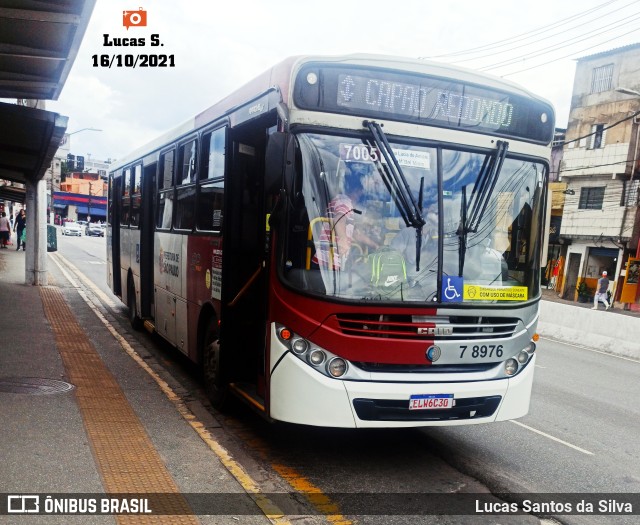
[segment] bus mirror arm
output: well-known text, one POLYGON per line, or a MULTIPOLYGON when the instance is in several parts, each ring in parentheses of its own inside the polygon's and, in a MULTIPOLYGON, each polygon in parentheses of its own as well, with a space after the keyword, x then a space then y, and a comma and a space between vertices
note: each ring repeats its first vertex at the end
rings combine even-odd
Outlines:
POLYGON ((282 101, 277 104, 276 109, 278 116, 281 120, 283 124, 285 132, 289 130, 289 110, 286 104, 282 101))
POLYGON ((269 215, 269 224, 270 228, 276 228, 280 222, 281 217, 283 212, 286 208, 287 200, 287 193, 284 188, 280 188, 278 196, 272 209, 269 215))

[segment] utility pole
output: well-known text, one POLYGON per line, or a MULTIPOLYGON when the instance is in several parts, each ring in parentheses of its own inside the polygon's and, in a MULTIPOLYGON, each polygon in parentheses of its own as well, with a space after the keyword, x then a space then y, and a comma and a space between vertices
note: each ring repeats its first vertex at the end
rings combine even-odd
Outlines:
POLYGON ((89 179, 89 190, 88 205, 87 210, 88 208, 87 218, 87 222, 90 223, 91 221, 91 213, 92 193, 92 185, 93 181, 89 179))

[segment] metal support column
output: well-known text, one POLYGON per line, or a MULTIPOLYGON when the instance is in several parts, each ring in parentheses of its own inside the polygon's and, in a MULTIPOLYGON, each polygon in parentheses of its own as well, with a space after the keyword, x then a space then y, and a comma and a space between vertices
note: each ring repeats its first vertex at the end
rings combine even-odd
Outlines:
POLYGON ((47 264, 47 228, 46 213, 47 209, 46 188, 46 180, 40 180, 35 185, 32 181, 26 183, 26 199, 27 221, 25 283, 38 286, 44 286, 48 285, 47 264))

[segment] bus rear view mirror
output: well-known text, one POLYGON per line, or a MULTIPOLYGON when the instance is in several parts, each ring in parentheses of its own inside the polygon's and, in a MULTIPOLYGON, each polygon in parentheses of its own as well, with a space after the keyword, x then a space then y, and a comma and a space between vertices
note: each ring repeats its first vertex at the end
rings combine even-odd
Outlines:
POLYGON ((270 195, 277 193, 283 186, 283 177, 287 134, 282 132, 274 132, 269 137, 266 150, 265 161, 265 192, 270 195))

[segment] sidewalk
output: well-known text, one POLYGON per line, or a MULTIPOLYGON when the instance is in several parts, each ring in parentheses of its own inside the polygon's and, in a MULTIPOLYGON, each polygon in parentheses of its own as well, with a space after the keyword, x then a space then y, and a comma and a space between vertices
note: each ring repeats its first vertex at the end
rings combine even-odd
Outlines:
MULTIPOLYGON (((118 523, 220 523, 229 519, 220 515, 200 516, 189 515, 189 498, 196 494, 220 496, 251 505, 253 510, 242 517, 242 523, 265 524, 269 522, 247 495, 241 483, 185 418, 159 386, 123 349, 92 309, 49 257, 50 287, 24 285, 24 252, 13 249, 0 251, 0 303, 3 307, 0 322, 0 438, 3 459, 0 463, 0 494, 39 494, 44 503, 44 495, 69 493, 72 497, 117 494, 140 497, 149 494, 153 509, 165 515, 118 517, 118 523)), ((117 522, 114 515, 50 516, 14 516, 10 523, 54 523, 111 524, 117 522)), ((217 423, 211 416, 204 429, 216 427, 217 423)), ((8 508, 8 498, 2 498, 0 510, 8 508)))
POLYGON ((619 303, 605 311, 604 305, 600 304, 598 310, 593 310, 593 303, 579 303, 560 298, 554 290, 543 289, 538 328, 539 334, 545 337, 576 345, 584 346, 619 356, 640 360, 640 311, 624 311, 619 303))
MULTIPOLYGON (((565 304, 579 308, 591 309, 593 306, 593 302, 583 303, 579 303, 579 302, 561 298, 557 291, 542 286, 542 299, 545 301, 549 301, 561 304, 565 304)), ((634 317, 640 319, 640 311, 636 311, 624 310, 622 303, 615 303, 608 311, 608 313, 616 314, 634 317)), ((604 311, 604 304, 599 304, 599 310, 604 311)))

